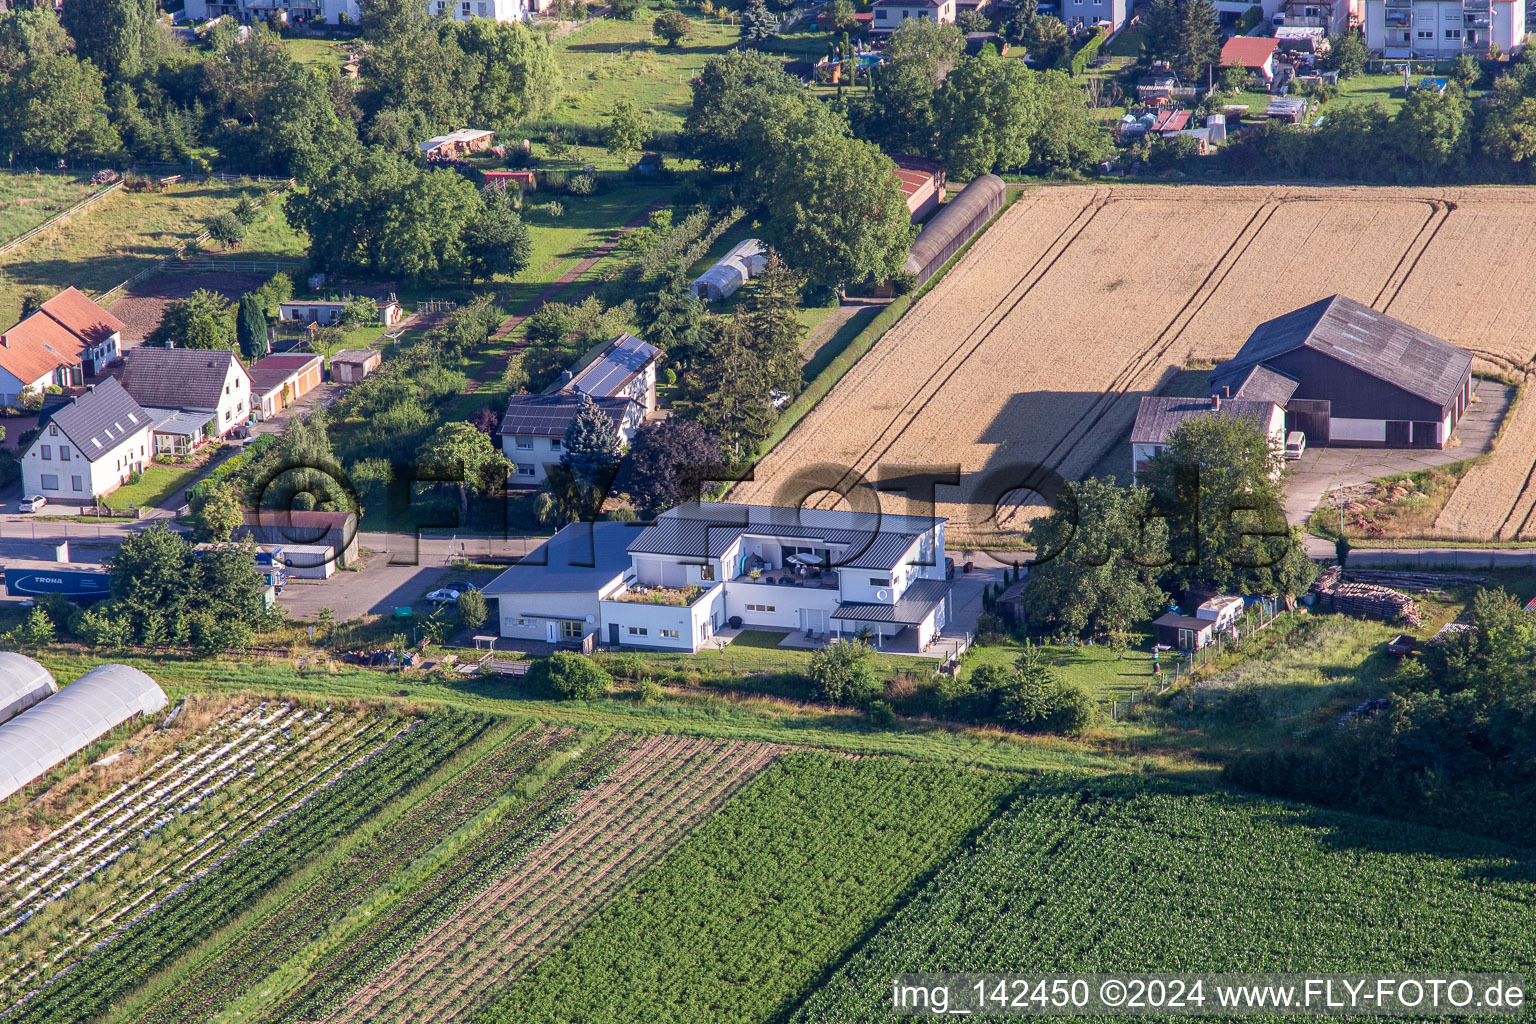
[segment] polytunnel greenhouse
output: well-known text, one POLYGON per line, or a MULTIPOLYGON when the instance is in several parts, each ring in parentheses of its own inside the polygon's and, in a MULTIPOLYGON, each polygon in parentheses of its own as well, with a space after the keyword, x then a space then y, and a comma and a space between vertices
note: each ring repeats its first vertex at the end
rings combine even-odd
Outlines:
POLYGON ((161 711, 168 703, 166 695, 149 675, 123 664, 103 664, 91 670, 75 681, 0 726, 0 801, 7 798, 51 769, 132 718, 161 711))
POLYGON ((43 666, 34 660, 19 653, 0 651, 0 723, 8 721, 57 691, 57 685, 51 673, 43 666))

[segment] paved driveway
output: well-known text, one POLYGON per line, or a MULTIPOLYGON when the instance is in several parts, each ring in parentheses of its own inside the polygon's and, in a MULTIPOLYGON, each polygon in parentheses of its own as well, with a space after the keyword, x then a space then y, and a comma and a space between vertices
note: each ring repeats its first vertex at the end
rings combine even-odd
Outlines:
POLYGON ((1514 396, 1515 387, 1486 379, 1475 379, 1475 398, 1452 436, 1461 443, 1444 449, 1407 449, 1324 447, 1309 448, 1302 458, 1289 464, 1284 483, 1288 521, 1294 525, 1302 525, 1332 489, 1365 483, 1382 477, 1455 463, 1487 453, 1514 396))

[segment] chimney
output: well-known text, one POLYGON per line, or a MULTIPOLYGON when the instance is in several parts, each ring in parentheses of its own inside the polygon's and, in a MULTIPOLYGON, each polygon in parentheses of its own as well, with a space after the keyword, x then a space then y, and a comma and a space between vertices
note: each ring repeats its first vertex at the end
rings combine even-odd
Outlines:
POLYGON ((1226 385, 1223 385, 1221 390, 1222 398, 1231 398, 1230 386, 1226 385))
POLYGON ((87 389, 89 393, 94 393, 96 389, 96 384, 92 383, 87 385, 87 389))
POLYGON ((1210 397, 1210 407, 1213 411, 1221 409, 1222 396, 1214 393, 1210 397))

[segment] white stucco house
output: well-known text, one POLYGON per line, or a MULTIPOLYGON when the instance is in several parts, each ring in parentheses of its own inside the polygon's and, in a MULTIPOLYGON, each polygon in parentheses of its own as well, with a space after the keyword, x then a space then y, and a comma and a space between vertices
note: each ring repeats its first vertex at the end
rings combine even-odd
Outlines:
POLYGON ((109 378, 55 411, 39 429, 39 434, 21 455, 24 494, 42 495, 54 501, 83 503, 110 494, 149 463, 152 418, 115 379, 109 378))
POLYGON ((1368 49, 1389 58, 1430 58, 1449 59, 1466 53, 1485 58, 1493 46, 1506 55, 1524 43, 1526 36, 1526 5, 1512 0, 1364 0, 1364 35, 1368 49))
POLYGON ((947 24, 955 23, 957 15, 957 0, 875 0, 872 11, 873 17, 870 29, 871 35, 886 35, 894 32, 906 21, 912 19, 925 19, 947 24))
POLYGON ((227 350, 175 349, 140 347, 125 354, 122 382, 124 388, 141 405, 149 408, 205 414, 209 436, 220 437, 250 422, 253 416, 252 378, 233 352, 227 350))
POLYGON ((500 635, 513 640, 579 644, 589 635, 605 646, 696 651, 718 631, 737 619, 743 627, 804 634, 814 641, 866 633, 877 646, 899 645, 902 650, 925 651, 954 617, 945 569, 944 519, 722 503, 687 503, 644 523, 581 523, 568 526, 486 587, 484 593, 498 601, 500 635))
POLYGON ((86 376, 99 373, 120 356, 122 322, 72 286, 54 296, 0 336, 0 405, 18 405, 25 388, 40 394, 49 386, 80 386, 86 376))
POLYGON ((1245 418, 1255 423, 1270 437, 1274 452, 1283 451, 1285 436, 1285 411, 1281 404, 1271 400, 1240 398, 1225 399, 1218 394, 1203 398, 1152 396, 1142 397, 1131 435, 1133 479, 1144 471, 1148 462, 1167 447, 1170 436, 1180 423, 1190 419, 1212 415, 1245 418))

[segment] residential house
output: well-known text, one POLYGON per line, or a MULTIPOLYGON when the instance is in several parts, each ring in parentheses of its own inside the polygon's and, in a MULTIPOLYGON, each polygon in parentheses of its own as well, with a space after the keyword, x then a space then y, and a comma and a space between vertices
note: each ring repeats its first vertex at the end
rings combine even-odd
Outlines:
POLYGON ((184 7, 187 17, 196 23, 223 16, 231 16, 243 22, 261 21, 318 22, 335 25, 344 23, 357 24, 361 18, 357 0, 186 0, 184 7))
POLYGON ((1364 0, 1364 36, 1369 49, 1388 58, 1450 59, 1466 53, 1485 59, 1493 47, 1507 54, 1524 44, 1527 32, 1526 5, 1518 0, 1364 0))
POLYGON ((312 353, 285 353, 268 356, 252 365, 248 370, 252 384, 252 406, 259 419, 266 420, 278 414, 308 393, 321 383, 323 374, 323 356, 312 353))
MULTIPOLYGON (((339 324, 343 314, 353 300, 298 300, 281 302, 279 310, 279 320, 291 323, 303 323, 330 326, 339 324)), ((391 299, 377 303, 379 311, 379 323, 386 327, 393 326, 403 317, 398 301, 391 299)))
POLYGON ((491 147, 494 132, 489 130, 464 128, 442 136, 438 136, 419 144, 418 149, 426 160, 443 159, 459 159, 472 153, 486 150, 491 147))
POLYGON ((227 350, 175 349, 141 347, 125 353, 122 385, 142 406, 202 413, 213 436, 221 437, 250 422, 253 417, 251 377, 234 353, 227 350))
POLYGON ((21 455, 24 494, 44 496, 51 500, 84 503, 110 493, 127 482, 133 473, 141 471, 151 458, 149 434, 153 419, 115 379, 109 378, 55 411, 40 427, 38 435, 21 455))
POLYGON ((576 371, 567 371, 561 383, 551 390, 586 394, 596 398, 628 397, 641 405, 644 416, 656 411, 657 365, 661 355, 660 349, 628 333, 622 333, 610 342, 586 356, 576 371))
MULTIPOLYGON (((1276 454, 1283 450, 1285 431, 1285 414, 1281 404, 1263 399, 1223 398, 1220 394, 1204 398, 1160 396, 1148 396, 1141 399, 1131 437, 1133 479, 1145 470, 1148 462, 1167 447, 1171 435, 1178 426, 1187 420, 1213 415, 1243 418, 1253 422, 1271 438, 1276 454)), ((1274 469, 1277 476, 1280 468, 1278 460, 1274 469)))
POLYGON ((909 19, 926 19, 948 24, 954 24, 957 14, 956 0, 875 0, 872 6, 874 15, 870 30, 872 35, 885 35, 895 32, 903 22, 909 19))
POLYGON ((659 515, 653 523, 574 524, 484 588, 498 602, 501 636, 580 644, 589 634, 606 645, 696 651, 727 624, 804 634, 813 641, 867 634, 877 646, 925 651, 953 618, 949 583, 945 576, 944 519, 720 503, 689 503, 659 515))
MULTIPOLYGON (((560 392, 555 394, 515 395, 510 398, 499 430, 503 451, 514 467, 510 483, 521 485, 537 485, 547 479, 547 466, 562 461, 564 435, 579 411, 582 395, 570 392, 560 392)), ((644 417, 644 408, 630 397, 594 398, 598 408, 613 421, 616 437, 626 446, 644 417)))
POLYGON ((909 211, 911 222, 915 224, 924 221, 938 208, 945 191, 945 172, 942 164, 925 158, 907 155, 897 155, 892 158, 896 165, 893 176, 909 211))
POLYGON ((1272 37, 1233 36, 1223 44, 1220 60, 1222 68, 1238 67, 1255 76, 1267 85, 1274 80, 1275 72, 1275 53, 1279 43, 1272 37))
POLYGON ((345 383, 353 383, 362 379, 380 366, 382 359, 381 351, 373 349, 344 349, 337 352, 330 358, 330 372, 332 380, 345 383))
POLYGON ((1212 392, 1239 398, 1257 397, 1284 406, 1287 432, 1302 431, 1309 446, 1334 445, 1444 449, 1471 399, 1471 353, 1348 298, 1335 295, 1258 325, 1234 358, 1211 372, 1212 392))
POLYGON ((1112 33, 1118 31, 1125 25, 1130 13, 1131 0, 1060 0, 1061 18, 1069 28, 1088 28, 1103 25, 1112 33))
POLYGON ((548 7, 549 0, 427 0, 429 12, 441 17, 451 17, 457 20, 469 20, 473 18, 489 18, 504 22, 526 20, 534 8, 532 2, 542 3, 537 9, 541 11, 548 7))
POLYGON ((1350 25, 1351 17, 1362 0, 1281 0, 1276 12, 1270 12, 1268 1, 1265 5, 1265 12, 1277 26, 1293 29, 1308 28, 1322 29, 1326 37, 1346 31, 1350 25))
POLYGON ((0 336, 0 405, 18 405, 24 388, 40 394, 49 386, 82 385, 86 376, 97 374, 118 359, 124 323, 72 286, 60 292, 0 336))

